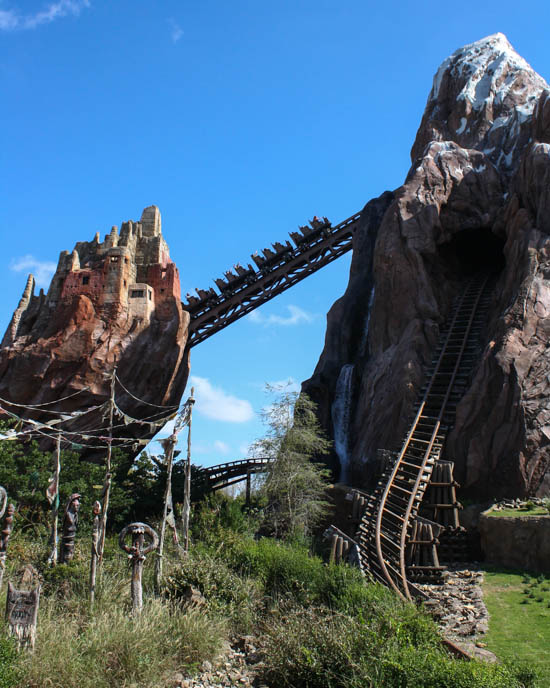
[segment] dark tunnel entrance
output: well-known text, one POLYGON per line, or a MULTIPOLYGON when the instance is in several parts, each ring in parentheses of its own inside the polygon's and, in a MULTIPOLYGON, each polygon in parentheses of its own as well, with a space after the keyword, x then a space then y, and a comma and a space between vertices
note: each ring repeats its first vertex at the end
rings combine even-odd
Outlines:
POLYGON ((450 241, 440 246, 439 250, 440 255, 456 277, 467 277, 482 271, 491 271, 498 274, 504 267, 505 263, 503 251, 504 241, 497 236, 488 228, 476 228, 461 231, 454 235, 450 241))

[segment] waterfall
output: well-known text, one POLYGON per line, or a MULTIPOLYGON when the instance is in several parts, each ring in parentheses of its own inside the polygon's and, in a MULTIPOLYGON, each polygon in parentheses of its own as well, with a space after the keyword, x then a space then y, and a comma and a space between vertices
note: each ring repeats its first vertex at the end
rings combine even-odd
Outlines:
POLYGON ((375 287, 373 286, 370 294, 368 303, 367 312, 363 333, 361 339, 359 350, 359 354, 362 358, 368 351, 367 348, 369 328, 372 308, 374 300, 375 294, 375 287))
POLYGON ((334 447, 340 463, 340 472, 339 481, 345 483, 349 478, 349 434, 352 381, 354 364, 346 364, 341 368, 336 385, 335 391, 335 395, 331 410, 334 438, 334 447))

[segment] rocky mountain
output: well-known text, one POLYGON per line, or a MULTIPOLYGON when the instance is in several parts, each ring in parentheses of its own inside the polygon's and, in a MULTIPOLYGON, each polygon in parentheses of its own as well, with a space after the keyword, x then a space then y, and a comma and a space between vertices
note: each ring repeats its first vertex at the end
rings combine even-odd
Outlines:
MULTIPOLYGON (((110 395, 110 377, 115 365, 121 384, 116 382, 115 395, 117 406, 127 415, 123 417, 117 410, 115 436, 145 438, 155 435, 159 428, 148 423, 130 423, 129 419, 156 419, 168 413, 156 406, 178 406, 189 373, 188 356, 185 352, 189 314, 182 309, 178 269, 170 259, 168 246, 162 234, 160 211, 155 205, 144 210, 139 222, 123 222, 120 232, 114 226, 101 242, 98 232, 91 242, 78 242, 72 252, 63 251, 48 291, 34 294, 34 277, 29 277, 24 293, 5 334, 0 349, 0 398, 19 405, 1 404, 8 411, 44 422, 51 417, 45 409, 62 410, 67 413, 102 405, 110 395), (62 404, 33 409, 29 407, 42 405, 66 397, 62 404)), ((106 435, 105 408, 101 408, 63 424, 63 430, 81 431, 104 428, 99 434, 106 435)), ((97 445, 95 441, 68 434, 77 443, 97 445)))
POLYGON ((550 92, 547 83, 515 52, 503 34, 495 34, 456 51, 438 68, 411 154, 412 165, 403 185, 365 206, 362 228, 357 231, 348 287, 329 312, 324 350, 312 377, 302 386, 318 403, 321 422, 335 441, 335 459, 345 480, 357 486, 372 486, 377 474, 377 449, 398 449, 406 429, 426 368, 452 304, 470 274, 491 267, 498 275, 478 361, 468 388, 458 406, 455 425, 447 441, 446 458, 456 461, 456 477, 462 486, 461 495, 482 498, 509 496, 550 493, 550 92), (367 230, 376 211, 380 218, 376 232, 367 230))

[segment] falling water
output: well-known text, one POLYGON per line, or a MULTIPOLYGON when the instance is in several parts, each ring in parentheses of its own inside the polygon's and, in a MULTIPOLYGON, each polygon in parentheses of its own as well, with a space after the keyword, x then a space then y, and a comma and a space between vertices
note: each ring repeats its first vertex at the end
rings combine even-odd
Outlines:
POLYGON ((346 483, 349 478, 349 436, 350 414, 352 383, 354 364, 346 364, 341 368, 336 385, 334 401, 331 408, 331 412, 333 424, 334 440, 334 447, 339 460, 341 469, 339 478, 340 482, 346 483))
POLYGON ((367 312, 363 333, 361 339, 359 350, 360 356, 364 356, 367 352, 367 348, 369 329, 372 308, 374 300, 375 292, 375 287, 373 286, 370 294, 368 303, 367 312))

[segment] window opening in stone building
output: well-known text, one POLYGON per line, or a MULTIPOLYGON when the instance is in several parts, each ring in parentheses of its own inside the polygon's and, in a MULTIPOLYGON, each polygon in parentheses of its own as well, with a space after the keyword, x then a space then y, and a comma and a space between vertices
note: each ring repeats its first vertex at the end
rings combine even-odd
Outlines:
POLYGON ((152 292, 150 291, 148 292, 149 300, 152 300, 152 292))
POLYGON ((123 286, 126 287, 127 285, 127 284, 126 280, 123 280, 123 286))
POLYGON ((161 293, 164 293, 165 291, 164 287, 163 289, 162 287, 160 290, 161 293))
POLYGON ((85 285, 89 284, 89 281, 90 277, 86 275, 85 274, 82 278, 82 284, 85 285))
POLYGON ((144 296, 144 290, 132 290, 131 293, 131 298, 143 298, 144 296))

